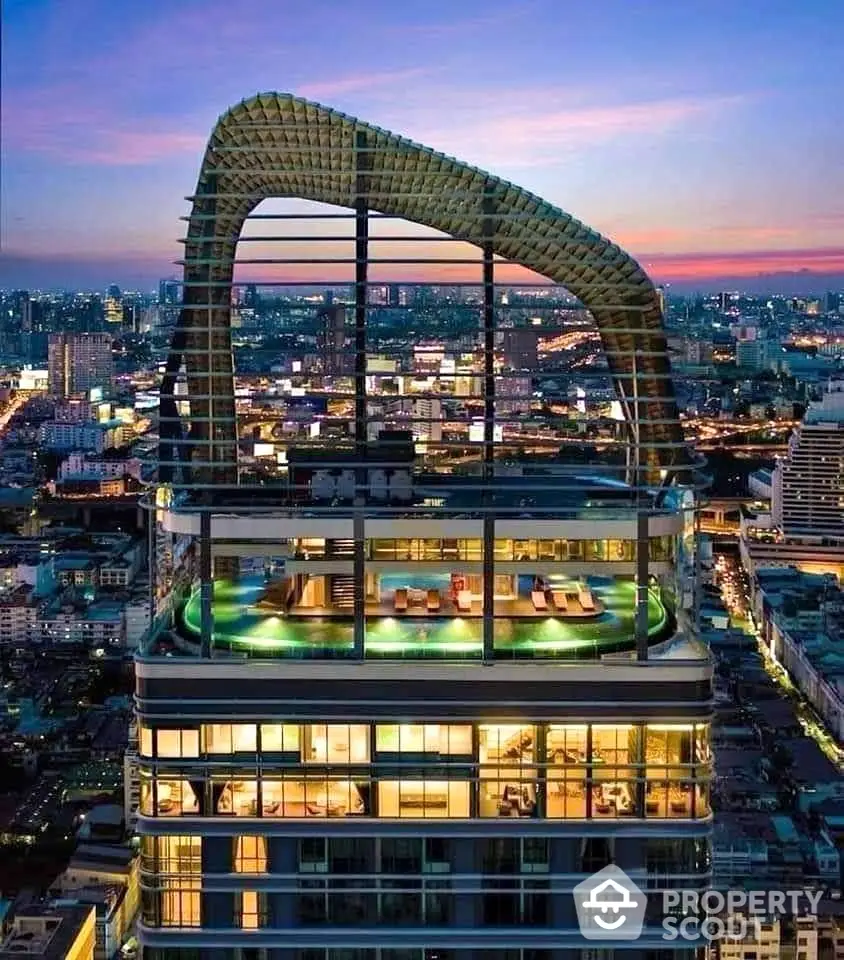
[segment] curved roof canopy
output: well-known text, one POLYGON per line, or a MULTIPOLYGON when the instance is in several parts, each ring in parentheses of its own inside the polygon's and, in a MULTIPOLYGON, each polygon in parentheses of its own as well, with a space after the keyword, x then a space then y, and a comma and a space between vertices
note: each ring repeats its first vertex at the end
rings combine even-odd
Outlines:
POLYGON ((413 221, 475 245, 490 244, 495 254, 567 287, 594 315, 615 385, 650 480, 661 470, 670 474, 689 464, 674 398, 659 300, 655 287, 634 259, 612 242, 563 211, 521 188, 424 146, 321 105, 285 94, 265 93, 240 102, 219 119, 206 148, 189 223, 185 260, 185 303, 162 389, 162 420, 176 419, 175 376, 184 360, 191 403, 191 453, 194 469, 205 467, 214 482, 235 482, 237 450, 230 329, 230 295, 236 246, 245 218, 266 198, 298 198, 353 208, 363 199, 368 210, 413 221))

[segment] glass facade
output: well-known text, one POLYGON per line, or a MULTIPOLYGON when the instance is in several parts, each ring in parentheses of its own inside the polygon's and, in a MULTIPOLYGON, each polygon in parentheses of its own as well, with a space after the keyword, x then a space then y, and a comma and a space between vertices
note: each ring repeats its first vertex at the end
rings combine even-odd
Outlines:
POLYGON ((538 818, 552 820, 623 818, 698 820, 710 816, 709 791, 711 772, 708 724, 617 724, 495 723, 461 724, 414 723, 358 724, 207 724, 195 729, 141 731, 141 814, 150 817, 227 817, 285 819, 340 817, 436 819, 538 818), (198 762, 174 763, 175 747, 183 744, 183 758, 198 762), (158 744, 158 754, 144 753, 152 741, 158 744), (217 762, 228 756, 227 770, 219 771, 217 762))

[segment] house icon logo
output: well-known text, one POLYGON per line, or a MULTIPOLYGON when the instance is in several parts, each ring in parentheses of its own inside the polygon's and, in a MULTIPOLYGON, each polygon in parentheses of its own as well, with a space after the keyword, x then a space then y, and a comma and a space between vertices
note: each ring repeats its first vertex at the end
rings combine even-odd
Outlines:
POLYGON ((634 882, 618 867, 611 864, 584 880, 574 888, 573 892, 581 935, 586 939, 607 941, 636 940, 641 934, 644 923, 647 898, 634 882))

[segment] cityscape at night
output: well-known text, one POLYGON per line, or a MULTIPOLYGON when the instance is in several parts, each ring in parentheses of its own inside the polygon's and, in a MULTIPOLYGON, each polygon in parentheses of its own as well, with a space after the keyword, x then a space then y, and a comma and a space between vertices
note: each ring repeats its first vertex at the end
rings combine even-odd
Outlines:
POLYGON ((844 960, 844 142, 840 114, 844 9, 832 0, 569 5, 530 0, 503 5, 268 3, 6 0, 4 18, 0 280, 0 957, 99 960, 844 960))

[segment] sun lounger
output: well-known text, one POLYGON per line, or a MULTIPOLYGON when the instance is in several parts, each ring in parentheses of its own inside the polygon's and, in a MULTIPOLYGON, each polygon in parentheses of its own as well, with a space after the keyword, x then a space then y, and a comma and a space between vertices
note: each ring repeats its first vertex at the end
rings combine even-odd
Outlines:
POLYGON ((466 613, 471 612, 472 595, 470 591, 467 590, 463 590, 458 593, 456 598, 458 610, 461 612, 466 613))
POLYGON ((595 611, 596 608, 593 597, 590 590, 586 589, 580 589, 578 599, 583 611, 595 611))
POLYGON ((435 589, 429 589, 427 592, 427 610, 430 612, 435 612, 440 610, 441 604, 441 600, 439 590, 435 589))
POLYGON ((408 592, 406 588, 399 588, 395 590, 394 601, 394 607, 397 612, 405 612, 408 608, 408 592))
POLYGON ((556 609, 563 612, 567 610, 568 606, 567 595, 565 591, 559 590, 553 590, 552 595, 553 603, 556 609))
POLYGON ((532 603, 537 611, 543 611, 548 610, 548 606, 544 591, 533 590, 531 594, 532 603))

